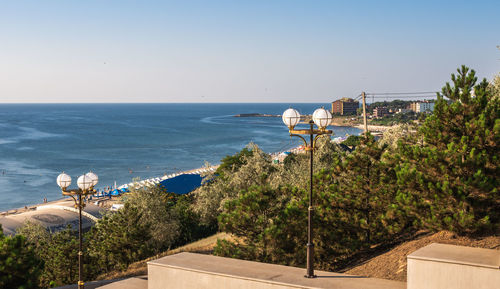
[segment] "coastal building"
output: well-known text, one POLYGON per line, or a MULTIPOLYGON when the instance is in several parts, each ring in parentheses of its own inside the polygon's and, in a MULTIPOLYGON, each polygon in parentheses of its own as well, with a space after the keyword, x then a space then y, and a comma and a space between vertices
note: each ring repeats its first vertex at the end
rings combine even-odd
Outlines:
POLYGON ((359 107, 359 102, 354 100, 351 98, 343 98, 332 102, 332 106, 331 110, 332 114, 349 115, 351 115, 356 114, 357 110, 359 107))
POLYGON ((373 116, 377 118, 382 117, 385 115, 389 114, 389 112, 387 108, 385 107, 376 107, 373 111, 373 116))
POLYGON ((411 110, 417 113, 428 112, 432 112, 434 108, 434 102, 426 100, 427 101, 422 101, 414 102, 410 104, 410 110, 411 110))

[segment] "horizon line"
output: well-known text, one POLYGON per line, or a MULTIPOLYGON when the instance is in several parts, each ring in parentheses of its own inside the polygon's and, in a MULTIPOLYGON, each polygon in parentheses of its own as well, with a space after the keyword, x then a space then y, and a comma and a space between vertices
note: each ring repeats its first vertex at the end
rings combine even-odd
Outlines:
POLYGON ((319 102, 0 102, 0 105, 9 104, 284 104, 288 103, 303 104, 327 103, 331 103, 332 102, 317 101, 319 102))

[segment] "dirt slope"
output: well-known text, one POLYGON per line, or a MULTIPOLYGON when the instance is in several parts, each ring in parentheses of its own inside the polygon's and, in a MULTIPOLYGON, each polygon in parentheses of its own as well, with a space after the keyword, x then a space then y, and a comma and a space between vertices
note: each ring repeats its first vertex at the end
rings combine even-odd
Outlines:
POLYGON ((425 235, 414 240, 408 241, 401 244, 384 253, 372 258, 361 264, 344 271, 343 273, 401 281, 406 281, 406 256, 415 251, 423 247, 432 243, 437 243, 457 245, 473 247, 477 247, 500 250, 500 236, 490 236, 476 239, 467 237, 458 236, 451 232, 446 231, 442 231, 437 233, 425 235))

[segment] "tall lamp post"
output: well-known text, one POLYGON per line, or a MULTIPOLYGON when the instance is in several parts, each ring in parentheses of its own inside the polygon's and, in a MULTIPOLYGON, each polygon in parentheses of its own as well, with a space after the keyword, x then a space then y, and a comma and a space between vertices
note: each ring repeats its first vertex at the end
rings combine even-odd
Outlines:
POLYGON ((83 273, 83 266, 82 235, 82 210, 85 206, 84 197, 95 192, 94 187, 98 182, 98 176, 91 172, 81 176, 78 178, 77 183, 79 189, 67 190, 67 189, 71 183, 71 177, 63 172, 57 178, 57 184, 61 187, 63 196, 69 196, 73 199, 75 203, 75 207, 79 212, 79 249, 78 256, 79 270, 79 274, 78 289, 84 289, 84 282, 82 281, 83 273))
POLYGON ((325 129, 331 124, 333 118, 331 113, 327 110, 323 108, 316 109, 313 114, 312 119, 309 123, 309 129, 304 129, 298 130, 293 128, 299 123, 301 117, 298 111, 292 108, 288 108, 282 115, 282 120, 289 129, 290 137, 295 136, 300 138, 304 142, 305 150, 310 152, 310 187, 309 196, 308 219, 308 232, 307 255, 307 272, 305 276, 307 278, 315 278, 314 271, 314 251, 312 227, 313 207, 312 192, 313 194, 313 155, 315 148, 317 139, 322 136, 327 135, 331 135, 333 131, 325 129), (308 144, 307 140, 301 135, 309 135, 310 140, 308 144), (319 128, 314 130, 314 123, 319 128))

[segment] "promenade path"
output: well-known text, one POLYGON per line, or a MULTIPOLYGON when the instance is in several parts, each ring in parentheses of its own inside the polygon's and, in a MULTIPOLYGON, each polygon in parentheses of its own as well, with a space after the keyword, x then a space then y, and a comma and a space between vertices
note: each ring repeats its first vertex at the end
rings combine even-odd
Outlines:
MULTIPOLYGON (((74 201, 71 199, 64 199, 48 203, 30 207, 26 209, 18 210, 11 210, 0 216, 0 223, 6 235, 10 235, 15 234, 16 229, 22 226, 26 221, 37 222, 51 231, 57 231, 65 229, 69 225, 76 229, 78 225, 78 211, 74 207, 74 201)), ((86 204, 86 205, 82 213, 82 228, 85 230, 91 227, 101 216, 104 209, 90 202, 86 204)))

